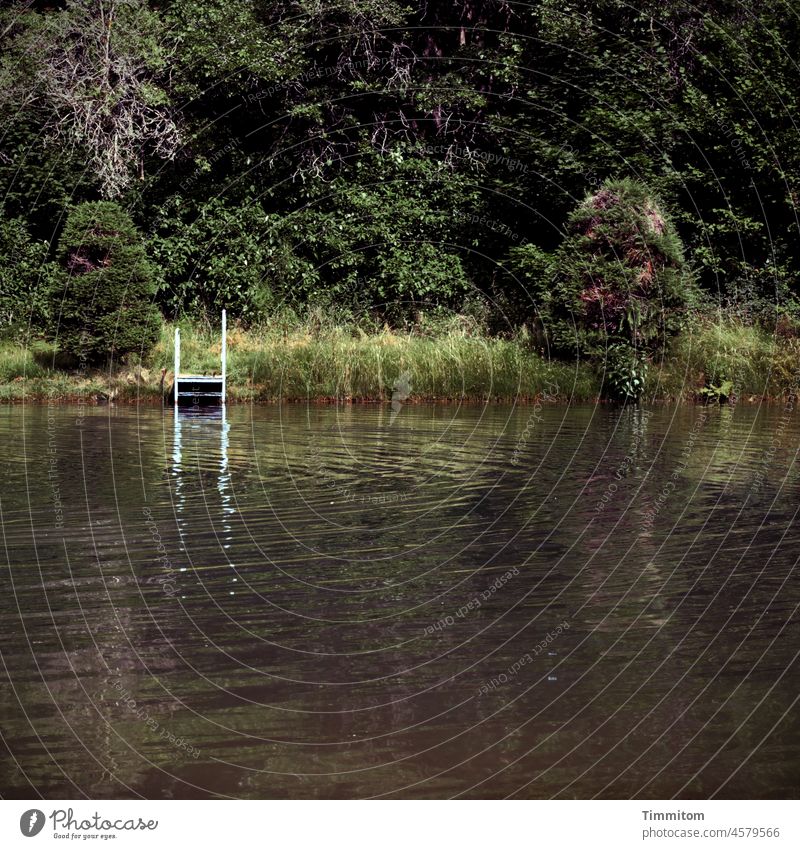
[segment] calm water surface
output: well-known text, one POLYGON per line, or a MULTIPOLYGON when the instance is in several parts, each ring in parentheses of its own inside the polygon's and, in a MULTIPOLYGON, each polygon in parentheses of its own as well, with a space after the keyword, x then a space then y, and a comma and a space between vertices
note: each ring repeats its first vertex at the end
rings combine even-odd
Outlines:
POLYGON ((631 797, 798 797, 800 791, 798 559, 800 488, 796 459, 800 417, 779 407, 618 409, 602 407, 411 407, 316 407, 229 408, 226 417, 181 415, 159 409, 10 407, 0 409, 3 541, 0 793, 6 797, 631 797))

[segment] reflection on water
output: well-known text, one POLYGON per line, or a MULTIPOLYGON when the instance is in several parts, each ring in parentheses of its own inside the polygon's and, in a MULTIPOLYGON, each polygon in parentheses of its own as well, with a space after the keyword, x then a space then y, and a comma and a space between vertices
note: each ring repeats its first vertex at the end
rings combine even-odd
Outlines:
POLYGON ((800 741, 795 701, 798 694, 797 423, 793 416, 780 427, 782 409, 549 407, 542 410, 404 406, 395 416, 389 407, 274 407, 173 415, 173 410, 2 408, 4 591, 2 595, 1 789, 5 797, 445 797, 797 797, 800 741))
POLYGON ((173 493, 174 514, 181 544, 180 551, 186 551, 183 544, 186 534, 191 533, 192 506, 185 485, 191 476, 191 469, 183 461, 184 431, 189 447, 214 441, 216 433, 218 441, 218 473, 216 487, 219 493, 218 536, 222 550, 229 548, 232 540, 232 530, 231 517, 234 512, 228 454, 230 425, 227 421, 227 407, 182 408, 178 415, 173 415, 174 432, 172 457, 173 493))

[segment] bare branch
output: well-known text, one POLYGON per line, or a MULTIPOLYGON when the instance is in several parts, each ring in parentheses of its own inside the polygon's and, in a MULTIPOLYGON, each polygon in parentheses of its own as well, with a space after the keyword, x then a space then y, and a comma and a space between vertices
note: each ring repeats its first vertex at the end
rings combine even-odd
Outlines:
POLYGON ((169 113, 164 95, 155 82, 158 71, 168 59, 163 42, 153 44, 151 32, 142 32, 141 28, 151 24, 153 19, 141 0, 93 0, 78 2, 72 1, 66 11, 54 16, 39 72, 45 101, 52 113, 48 128, 52 137, 87 149, 106 197, 118 197, 128 186, 139 169, 145 151, 167 160, 174 158, 180 143, 179 132, 169 113), (147 56, 143 45, 148 41, 147 56))

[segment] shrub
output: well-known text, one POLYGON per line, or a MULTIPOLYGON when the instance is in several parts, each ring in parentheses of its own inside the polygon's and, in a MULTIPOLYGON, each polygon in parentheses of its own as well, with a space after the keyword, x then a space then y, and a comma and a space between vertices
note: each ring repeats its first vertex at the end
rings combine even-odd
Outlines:
POLYGON ((6 334, 28 327, 41 328, 46 323, 49 303, 49 289, 54 273, 54 265, 48 261, 48 246, 46 242, 32 240, 25 223, 22 219, 0 219, 0 331, 6 334))
POLYGON ((509 253, 510 259, 510 268, 516 278, 523 283, 528 294, 537 306, 543 305, 548 299, 553 273, 554 263, 554 257, 535 244, 529 243, 524 245, 511 248, 509 253))
POLYGON ((557 346, 596 356, 602 354, 608 345, 626 343, 642 354, 650 354, 663 347, 667 338, 678 329, 694 285, 684 260, 681 242, 661 203, 643 184, 630 180, 605 183, 599 191, 585 199, 568 219, 568 235, 556 254, 549 306, 550 328, 557 346))
POLYGON ((359 158, 357 174, 340 174, 329 182, 315 181, 308 203, 284 218, 283 230, 291 239, 296 253, 318 270, 316 276, 300 280, 294 289, 300 302, 323 303, 329 300, 356 310, 376 309, 392 324, 401 325, 411 320, 418 309, 455 309, 472 290, 468 271, 469 251, 457 248, 475 203, 475 189, 466 179, 452 174, 446 180, 433 162, 418 158, 412 151, 400 148, 383 157, 365 149, 359 158))
POLYGON ((605 183, 597 192, 586 197, 569 217, 566 237, 552 258, 529 248, 519 250, 513 259, 529 281, 533 294, 539 304, 549 344, 555 353, 589 358, 600 364, 612 352, 611 373, 617 377, 605 381, 607 395, 630 398, 641 391, 647 358, 660 349, 680 327, 687 305, 694 301, 694 280, 685 262, 681 242, 660 201, 643 184, 630 180, 605 183))
POLYGON ((117 204, 109 201, 80 204, 71 211, 59 242, 58 258, 62 267, 61 286, 56 293, 57 340, 60 350, 76 356, 89 363, 109 362, 133 351, 145 354, 157 340, 161 318, 153 303, 156 287, 155 272, 147 258, 142 240, 129 215, 117 204))
POLYGON ((289 240, 285 238, 279 217, 268 215, 258 203, 231 205, 219 199, 211 199, 194 208, 190 205, 161 213, 154 236, 150 241, 151 254, 164 272, 164 281, 159 293, 159 300, 167 313, 176 316, 182 314, 216 320, 222 308, 227 308, 232 316, 252 324, 267 315, 280 297, 282 287, 296 285, 299 280, 314 276, 313 267, 295 256, 289 240))
POLYGON ((638 356, 636 350, 626 343, 617 343, 612 345, 607 349, 604 366, 603 392, 606 396, 625 401, 638 399, 643 392, 648 371, 648 363, 638 356))

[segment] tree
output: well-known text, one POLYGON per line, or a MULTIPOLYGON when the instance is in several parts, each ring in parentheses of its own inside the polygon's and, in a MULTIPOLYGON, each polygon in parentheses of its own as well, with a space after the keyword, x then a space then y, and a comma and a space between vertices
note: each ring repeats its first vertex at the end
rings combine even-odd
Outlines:
MULTIPOLYGON (((0 193, 7 218, 23 217, 32 236, 50 241, 63 203, 118 196, 143 228, 170 241, 161 253, 171 264, 166 277, 179 288, 189 280, 183 269, 197 263, 196 281, 213 289, 197 298, 216 308, 228 277, 241 290, 230 310, 251 310, 252 257, 268 276, 278 303, 285 297, 272 282, 293 284, 295 266, 303 271, 297 299, 347 299, 350 289, 379 303, 415 290, 414 297, 458 299, 460 291, 477 288, 493 297, 513 324, 525 319, 526 301, 498 268, 511 247, 533 241, 547 256, 557 249, 577 198, 597 193, 605 180, 628 176, 644 183, 667 204, 701 286, 762 323, 798 311, 800 252, 797 209, 800 190, 796 120, 800 103, 794 60, 800 48, 800 25, 794 4, 723 0, 596 0, 509 2, 505 0, 431 0, 413 4, 390 0, 70 0, 23 0, 0 9, 0 193), (249 218, 236 207, 263 208, 266 228, 249 224, 240 244, 247 266, 194 260, 221 217, 220 246, 237 243, 234 220, 249 218), (191 257, 184 263, 182 230, 206 209, 214 227, 198 220, 191 257), (260 229, 281 242, 278 259, 263 256, 254 234, 260 229), (181 146, 171 102, 180 102, 181 146), (161 221, 163 209, 174 210, 174 225, 161 221)), ((193 292, 189 294, 162 304, 192 308, 193 292)))
POLYGON ((56 340, 61 350, 92 364, 109 363, 131 352, 147 353, 159 336, 160 316, 153 302, 156 288, 155 273, 147 258, 143 243, 129 215, 117 203, 105 201, 80 204, 71 211, 59 242, 58 257, 62 268, 61 287, 55 294, 57 299, 53 309, 57 321, 56 340))
POLYGON ((109 199, 121 196, 137 173, 143 177, 146 156, 172 160, 180 145, 180 135, 170 112, 167 94, 159 83, 171 58, 160 19, 143 0, 68 0, 64 10, 41 15, 16 9, 17 17, 6 23, 3 35, 9 44, 10 56, 0 69, 5 95, 0 100, 5 112, 13 111, 17 117, 34 111, 47 137, 58 144, 77 147, 88 154, 91 173, 98 179, 102 194, 109 199))

